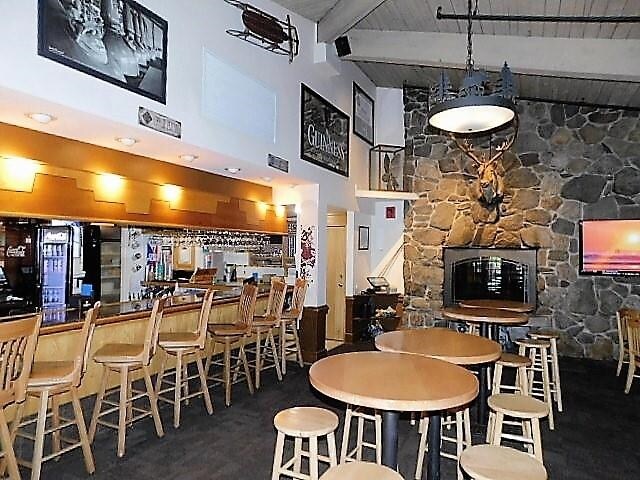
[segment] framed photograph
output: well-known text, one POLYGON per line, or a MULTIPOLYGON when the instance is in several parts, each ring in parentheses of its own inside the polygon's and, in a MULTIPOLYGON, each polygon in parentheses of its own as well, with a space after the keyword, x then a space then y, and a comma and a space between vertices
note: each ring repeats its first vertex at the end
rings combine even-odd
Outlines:
POLYGON ((195 246, 189 246, 181 245, 176 247, 175 245, 173 254, 174 262, 174 268, 181 270, 195 270, 195 246))
POLYGON ((369 250, 369 226, 358 226, 358 250, 369 250))
POLYGON ((301 114, 300 153, 302 159, 347 177, 349 176, 349 151, 350 117, 308 87, 302 83, 301 88, 301 114))
POLYGON ((63 0, 38 0, 38 54, 49 59, 165 104, 166 100, 168 22, 134 0, 103 0, 99 2, 84 0, 79 1, 63 0))
POLYGON ((374 132, 375 110, 375 102, 367 93, 354 82, 353 85, 353 133, 371 145, 374 145, 374 132))

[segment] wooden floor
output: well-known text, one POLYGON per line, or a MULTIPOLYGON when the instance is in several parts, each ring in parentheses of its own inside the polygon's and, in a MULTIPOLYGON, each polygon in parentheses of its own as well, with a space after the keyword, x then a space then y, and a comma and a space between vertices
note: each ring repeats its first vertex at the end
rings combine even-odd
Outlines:
MULTIPOLYGON (((157 480, 161 479, 236 480, 260 480, 269 478, 275 438, 272 419, 279 410, 295 405, 317 405, 331 408, 342 415, 344 406, 315 395, 308 383, 307 370, 292 366, 282 383, 276 382, 273 372, 265 375, 262 389, 251 398, 242 384, 235 385, 232 407, 225 408, 221 388, 213 389, 214 415, 207 416, 200 398, 184 408, 180 429, 174 430, 171 424, 172 409, 164 406, 161 413, 166 434, 162 440, 156 437, 151 419, 141 421, 128 433, 126 457, 122 460, 116 457, 116 434, 108 430, 100 430, 93 445, 97 470, 92 478, 85 473, 80 451, 69 453, 58 462, 48 462, 43 469, 42 479, 67 480, 89 478, 100 480, 157 480)), ((564 359, 561 363, 566 413, 556 415, 556 431, 550 432, 543 424, 543 439, 545 462, 552 480, 613 480, 638 478, 640 467, 640 381, 636 382, 629 396, 623 394, 623 378, 616 378, 614 363, 564 359)), ((405 479, 412 479, 416 460, 418 433, 405 417, 401 422, 399 459, 401 472, 405 479)), ((454 462, 443 459, 442 480, 456 480, 454 462)), ((93 399, 85 403, 85 418, 90 416, 93 399)), ((28 453, 26 448, 17 445, 17 452, 28 453)), ((23 469, 23 477, 28 478, 29 470, 23 469)), ((343 346, 337 349, 341 351, 351 347, 343 346)))

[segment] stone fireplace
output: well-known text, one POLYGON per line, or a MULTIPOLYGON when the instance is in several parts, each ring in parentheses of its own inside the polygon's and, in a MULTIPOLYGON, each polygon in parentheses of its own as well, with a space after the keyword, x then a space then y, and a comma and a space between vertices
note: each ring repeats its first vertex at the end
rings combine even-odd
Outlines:
POLYGON ((537 260, 536 249, 454 248, 443 248, 444 276, 443 301, 445 306, 456 305, 460 300, 481 299, 512 300, 535 305, 537 297, 536 288, 537 260))
POLYGON ((477 173, 472 163, 449 138, 427 127, 428 90, 408 87, 404 90, 405 112, 405 186, 418 194, 418 199, 410 202, 405 210, 405 301, 408 322, 426 318, 450 301, 445 262, 450 247, 467 248, 531 250, 536 253, 535 281, 528 279, 527 292, 535 286, 537 308, 531 323, 557 328, 561 332, 560 347, 562 355, 606 359, 618 354, 615 312, 621 307, 640 308, 640 278, 581 276, 579 272, 579 223, 580 219, 640 218, 640 112, 528 101, 519 101, 520 131, 514 147, 504 155, 499 168, 504 175, 505 194, 499 208, 487 208, 472 195, 477 173))

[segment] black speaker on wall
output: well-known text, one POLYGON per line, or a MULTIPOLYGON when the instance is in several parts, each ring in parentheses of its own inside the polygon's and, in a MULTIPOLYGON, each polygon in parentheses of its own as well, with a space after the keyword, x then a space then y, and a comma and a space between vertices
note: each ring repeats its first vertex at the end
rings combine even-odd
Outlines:
POLYGON ((341 57, 348 55, 352 53, 348 38, 347 36, 341 36, 336 39, 334 43, 336 48, 337 54, 340 58, 341 57))

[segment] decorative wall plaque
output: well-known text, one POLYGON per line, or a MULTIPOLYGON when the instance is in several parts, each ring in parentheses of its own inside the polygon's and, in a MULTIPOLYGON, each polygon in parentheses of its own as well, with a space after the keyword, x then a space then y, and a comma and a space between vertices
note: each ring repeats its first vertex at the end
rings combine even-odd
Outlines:
POLYGON ((349 176, 349 147, 350 117, 308 87, 302 83, 301 88, 301 158, 322 167, 347 177, 349 176))
POLYGON ((288 173, 289 169, 289 163, 287 160, 272 154, 268 154, 268 165, 278 170, 288 173))
POLYGON ((138 111, 138 118, 139 124, 164 134, 172 136, 177 138, 181 138, 181 122, 160 114, 141 106, 138 111))

